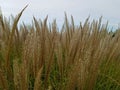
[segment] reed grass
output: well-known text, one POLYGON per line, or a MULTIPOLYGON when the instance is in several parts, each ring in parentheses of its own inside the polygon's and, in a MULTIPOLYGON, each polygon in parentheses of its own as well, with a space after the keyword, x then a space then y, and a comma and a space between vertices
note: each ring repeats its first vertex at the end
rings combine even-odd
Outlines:
POLYGON ((65 21, 61 30, 58 30, 56 20, 52 21, 54 22, 48 26, 47 23, 48 16, 42 21, 38 20, 33 16, 33 23, 30 27, 30 25, 21 24, 19 28, 18 28, 17 24, 23 12, 27 6, 17 15, 17 17, 12 21, 14 25, 10 26, 10 21, 3 17, 1 13, 0 20, 0 90, 119 90, 120 88, 120 68, 119 70, 120 64, 120 31, 119 27, 115 32, 109 32, 107 24, 105 25, 102 24, 102 17, 98 20, 93 20, 93 22, 89 22, 89 16, 83 25, 80 22, 80 25, 75 25, 73 16, 71 16, 71 24, 68 20, 66 12, 65 15, 65 21))

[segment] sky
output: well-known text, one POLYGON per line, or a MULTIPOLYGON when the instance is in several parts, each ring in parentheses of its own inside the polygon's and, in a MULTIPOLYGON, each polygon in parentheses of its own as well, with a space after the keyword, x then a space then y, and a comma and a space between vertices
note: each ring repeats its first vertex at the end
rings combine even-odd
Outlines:
POLYGON ((120 5, 120 0, 0 0, 0 5, 2 12, 5 17, 9 17, 12 13, 13 16, 17 15, 28 3, 28 6, 26 10, 24 12, 20 20, 20 22, 24 21, 26 23, 30 23, 34 16, 38 19, 39 19, 43 20, 48 14, 48 22, 50 22, 51 23, 55 18, 59 27, 60 26, 63 24, 65 15, 64 16, 64 12, 66 12, 69 20, 71 15, 74 17, 75 24, 78 24, 78 26, 80 22, 84 23, 85 19, 89 16, 90 16, 90 20, 94 20, 93 19, 97 20, 102 16, 103 16, 103 20, 102 18, 103 23, 109 22, 109 27, 117 28, 119 26, 120 22, 120 11, 119 13, 120 5))

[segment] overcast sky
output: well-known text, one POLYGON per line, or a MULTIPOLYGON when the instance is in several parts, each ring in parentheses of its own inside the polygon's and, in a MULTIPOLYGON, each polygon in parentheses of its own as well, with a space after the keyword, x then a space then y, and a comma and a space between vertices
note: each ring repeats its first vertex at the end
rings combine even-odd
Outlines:
POLYGON ((86 18, 90 15, 90 20, 95 19, 97 19, 98 20, 100 16, 103 16, 103 23, 109 21, 109 25, 114 27, 118 27, 118 25, 120 22, 120 10, 119 12, 120 6, 120 0, 0 0, 0 6, 2 10, 3 15, 7 17, 9 17, 11 14, 15 16, 16 14, 20 12, 20 10, 28 4, 30 4, 24 12, 21 18, 21 21, 25 21, 23 22, 28 23, 32 20, 33 15, 34 16, 37 18, 41 18, 43 20, 48 14, 48 22, 50 22, 54 19, 56 19, 58 23, 58 25, 61 25, 63 23, 64 17, 64 13, 65 11, 70 19, 70 15, 73 15, 76 24, 79 24, 80 21, 84 22, 86 18))

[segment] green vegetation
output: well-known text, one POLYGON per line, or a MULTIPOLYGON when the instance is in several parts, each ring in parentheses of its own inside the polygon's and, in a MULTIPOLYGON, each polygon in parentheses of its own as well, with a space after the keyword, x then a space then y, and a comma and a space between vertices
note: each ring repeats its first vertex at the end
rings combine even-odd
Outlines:
POLYGON ((101 17, 98 21, 88 22, 89 18, 85 21, 84 25, 80 24, 79 26, 75 26, 73 17, 71 15, 71 24, 69 24, 66 14, 65 17, 65 22, 60 32, 57 27, 55 19, 52 24, 48 28, 47 21, 47 16, 44 21, 38 21, 34 16, 33 20, 33 24, 28 26, 24 24, 19 26, 21 27, 19 28, 16 26, 25 8, 16 16, 11 27, 10 21, 6 20, 1 14, 0 19, 0 90, 120 90, 120 68, 119 70, 120 64, 120 29, 114 32, 110 32, 107 28, 107 24, 105 25, 101 25, 101 17))

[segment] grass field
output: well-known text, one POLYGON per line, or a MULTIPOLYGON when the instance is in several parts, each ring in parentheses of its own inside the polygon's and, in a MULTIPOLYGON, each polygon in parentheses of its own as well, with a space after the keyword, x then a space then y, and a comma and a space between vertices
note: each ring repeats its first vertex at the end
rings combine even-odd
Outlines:
POLYGON ((109 32, 107 25, 101 25, 101 18, 97 21, 93 20, 90 24, 88 17, 83 25, 81 24, 78 26, 74 25, 74 20, 71 15, 71 22, 68 22, 67 16, 65 13, 65 21, 61 30, 58 29, 55 19, 48 27, 47 22, 47 16, 43 21, 37 20, 34 16, 32 25, 26 25, 23 23, 18 29, 17 24, 24 10, 24 8, 16 17, 13 21, 13 24, 1 15, 0 18, 0 90, 120 90, 120 31, 119 29, 113 32, 109 32))

